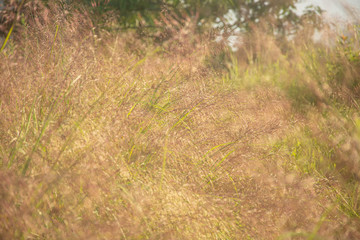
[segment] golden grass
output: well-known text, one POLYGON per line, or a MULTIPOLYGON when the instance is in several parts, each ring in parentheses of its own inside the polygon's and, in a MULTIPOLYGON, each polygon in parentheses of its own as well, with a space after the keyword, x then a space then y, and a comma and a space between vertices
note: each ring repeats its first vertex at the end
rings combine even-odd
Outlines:
POLYGON ((231 76, 215 72, 204 63, 211 51, 208 43, 202 42, 179 54, 133 40, 131 34, 96 34, 84 24, 87 20, 80 15, 70 20, 62 20, 45 26, 37 31, 24 30, 24 41, 6 49, 0 59, 0 239, 300 239, 357 239, 360 235, 359 228, 358 183, 351 184, 339 176, 346 168, 337 169, 332 161, 339 156, 348 159, 347 152, 334 143, 337 134, 345 138, 338 144, 350 144, 348 151, 357 154, 351 144, 356 144, 357 138, 341 128, 341 118, 329 110, 329 118, 318 108, 310 104, 305 107, 307 112, 295 110, 291 81, 312 77, 302 68, 292 67, 290 60, 282 56, 284 62, 242 66, 247 72, 231 76))

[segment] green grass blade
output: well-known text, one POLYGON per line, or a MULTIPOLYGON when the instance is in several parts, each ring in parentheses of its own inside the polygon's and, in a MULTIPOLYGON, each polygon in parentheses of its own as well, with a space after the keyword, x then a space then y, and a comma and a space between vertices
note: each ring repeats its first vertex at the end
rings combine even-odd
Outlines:
POLYGON ((175 128, 175 127, 181 123, 185 123, 184 121, 190 113, 194 111, 202 102, 201 100, 197 105, 196 105, 182 117, 169 129, 171 130, 175 128))
POLYGON ((2 52, 6 45, 11 35, 15 25, 16 21, 17 18, 20 12, 21 8, 23 5, 25 1, 26 0, 22 0, 22 1, 19 6, 16 12, 16 15, 11 27, 2 46, 0 50, 0 52, 2 52))
MULTIPOLYGON (((167 149, 168 137, 166 137, 165 140, 165 144, 163 149, 164 151, 163 155, 162 170, 160 184, 160 191, 162 188, 163 182, 165 174, 166 163, 167 157, 167 149)), ((168 136, 167 134, 166 136, 168 136)))
POLYGON ((5 39, 4 43, 3 43, 1 48, 0 51, 1 52, 2 52, 6 45, 9 39, 14 28, 15 23, 13 23, 5 39))

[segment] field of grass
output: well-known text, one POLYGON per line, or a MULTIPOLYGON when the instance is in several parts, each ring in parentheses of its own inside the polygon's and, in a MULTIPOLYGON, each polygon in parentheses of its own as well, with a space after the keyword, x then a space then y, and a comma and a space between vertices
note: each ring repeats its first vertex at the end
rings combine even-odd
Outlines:
POLYGON ((234 53, 185 29, 162 46, 137 39, 135 34, 95 31, 85 16, 74 16, 70 19, 58 17, 56 21, 44 25, 26 26, 13 39, 0 54, 0 239, 360 239, 360 30, 357 25, 348 30, 347 37, 334 36, 334 44, 330 47, 302 39, 288 44, 286 53, 280 49, 272 38, 258 34, 252 40, 253 48, 246 48, 245 54, 234 53), (256 51, 257 58, 243 57, 253 55, 250 50, 256 51))

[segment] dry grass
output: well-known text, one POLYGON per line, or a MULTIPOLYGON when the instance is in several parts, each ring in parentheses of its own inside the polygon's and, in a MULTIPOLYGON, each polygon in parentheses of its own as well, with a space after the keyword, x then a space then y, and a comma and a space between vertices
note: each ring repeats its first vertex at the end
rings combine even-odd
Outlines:
MULTIPOLYGON (((149 46, 134 40, 131 34, 95 34, 85 16, 75 14, 72 19, 58 18, 56 22, 23 30, 24 41, 7 47, 1 56, 0 75, 0 239, 295 239, 356 239, 360 237, 359 227, 358 184, 351 185, 340 176, 347 168, 336 169, 331 161, 338 156, 348 160, 352 155, 333 144, 338 134, 350 142, 338 140, 356 155, 356 138, 341 128, 341 118, 334 113, 328 118, 318 107, 306 106, 307 115, 295 110, 290 76, 296 75, 296 80, 312 76, 288 62, 283 65, 246 65, 246 74, 224 76, 206 67, 205 59, 211 51, 208 43, 192 41, 192 46, 181 45, 182 53, 149 46)), ((283 56, 282 61, 290 61, 283 56)))

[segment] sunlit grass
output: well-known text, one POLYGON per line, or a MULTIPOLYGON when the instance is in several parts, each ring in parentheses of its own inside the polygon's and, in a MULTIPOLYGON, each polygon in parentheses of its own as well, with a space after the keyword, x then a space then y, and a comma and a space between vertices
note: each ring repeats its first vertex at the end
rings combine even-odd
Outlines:
POLYGON ((234 53, 224 50, 223 67, 215 66, 210 44, 205 41, 182 52, 135 41, 132 34, 93 33, 85 24, 86 18, 80 15, 76 18, 50 23, 36 34, 24 29, 25 40, 5 49, 0 57, 0 195, 0 238, 9 239, 287 239, 356 239, 359 235, 359 164, 358 67, 356 54, 359 50, 357 41, 339 42, 338 48, 312 47, 310 42, 304 47, 293 45, 292 56, 280 55, 273 42, 263 42, 265 52, 258 53, 258 58, 244 61, 234 53))

